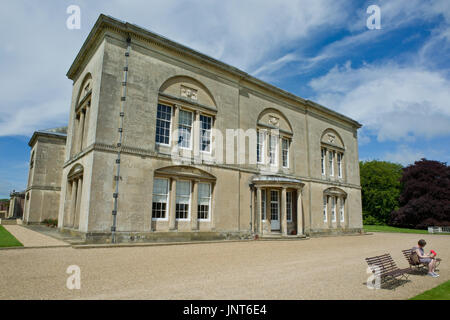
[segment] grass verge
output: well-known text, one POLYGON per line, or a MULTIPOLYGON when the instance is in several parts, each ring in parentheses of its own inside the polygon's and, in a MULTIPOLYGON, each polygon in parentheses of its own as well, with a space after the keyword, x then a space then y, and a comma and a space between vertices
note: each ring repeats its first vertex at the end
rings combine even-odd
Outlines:
POLYGON ((0 247, 10 247, 23 246, 22 244, 2 226, 0 224, 0 247))
POLYGON ((410 299, 411 300, 450 300, 450 281, 448 281, 434 288, 424 292, 410 299))
MULTIPOLYGON (((385 232, 400 233, 404 233, 425 234, 431 234, 426 230, 420 230, 414 229, 400 228, 388 226, 372 225, 364 225, 363 227, 366 232, 385 232)), ((450 233, 435 233, 438 234, 449 235, 450 233)))

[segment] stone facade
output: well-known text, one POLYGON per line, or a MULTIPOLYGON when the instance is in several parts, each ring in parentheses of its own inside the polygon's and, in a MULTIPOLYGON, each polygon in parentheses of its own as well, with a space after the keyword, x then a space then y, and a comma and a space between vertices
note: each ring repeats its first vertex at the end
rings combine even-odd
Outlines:
POLYGON ((24 203, 25 193, 23 192, 18 192, 14 191, 10 193, 10 198, 8 214, 7 214, 6 218, 13 219, 19 219, 23 217, 23 213, 24 203))
POLYGON ((57 219, 58 215, 61 185, 62 168, 64 163, 64 159, 66 139, 66 132, 67 128, 63 127, 35 132, 29 142, 31 149, 30 164, 27 188, 25 191, 25 196, 23 220, 26 223, 39 223, 46 219, 57 219))
POLYGON ((234 237, 330 234, 359 232, 362 227, 361 200, 358 155, 357 130, 361 125, 348 117, 274 87, 230 66, 133 25, 101 15, 76 58, 67 75, 74 83, 65 151, 60 180, 61 191, 59 205, 58 226, 60 230, 80 234, 89 241, 110 241, 112 234, 119 241, 229 238, 234 237))

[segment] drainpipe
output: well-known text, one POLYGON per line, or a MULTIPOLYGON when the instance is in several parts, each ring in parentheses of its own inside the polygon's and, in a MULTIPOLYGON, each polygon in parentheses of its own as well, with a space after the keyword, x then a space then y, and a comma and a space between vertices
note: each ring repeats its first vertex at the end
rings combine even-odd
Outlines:
POLYGON ((250 232, 253 238, 254 236, 253 219, 253 206, 254 200, 253 202, 254 196, 255 191, 254 184, 249 184, 251 192, 250 207, 250 232))
POLYGON ((124 114, 126 98, 127 89, 128 69, 128 61, 131 48, 131 39, 128 35, 127 42, 127 49, 125 53, 125 66, 123 70, 122 94, 121 98, 120 121, 120 126, 118 129, 119 137, 117 145, 117 155, 116 162, 117 166, 116 170, 116 174, 114 177, 116 184, 115 191, 113 194, 114 207, 112 213, 113 219, 113 223, 111 229, 112 237, 111 242, 116 244, 116 226, 117 222, 118 200, 119 192, 120 170, 121 152, 122 148, 123 132, 124 114))

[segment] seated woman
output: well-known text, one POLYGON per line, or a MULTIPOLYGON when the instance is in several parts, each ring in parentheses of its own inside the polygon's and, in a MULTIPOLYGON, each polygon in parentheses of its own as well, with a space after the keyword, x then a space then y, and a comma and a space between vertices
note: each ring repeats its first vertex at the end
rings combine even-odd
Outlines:
POLYGON ((440 276, 436 273, 435 272, 436 262, 435 254, 429 253, 431 254, 425 254, 423 249, 426 245, 426 241, 422 239, 418 241, 418 247, 413 247, 413 253, 414 251, 417 255, 419 259, 420 263, 427 264, 428 266, 428 275, 433 276, 431 277, 436 277, 440 276))

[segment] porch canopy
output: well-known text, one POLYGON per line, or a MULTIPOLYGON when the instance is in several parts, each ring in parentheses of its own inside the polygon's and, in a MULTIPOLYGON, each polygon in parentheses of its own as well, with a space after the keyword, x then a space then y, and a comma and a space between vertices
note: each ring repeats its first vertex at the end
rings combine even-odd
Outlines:
MULTIPOLYGON (((301 180, 289 177, 274 175, 257 175, 252 178, 252 183, 256 191, 255 222, 256 231, 259 235, 263 235, 263 227, 262 206, 264 205, 262 202, 262 189, 279 192, 281 189, 281 198, 280 205, 276 206, 270 205, 272 199, 270 199, 271 193, 269 192, 265 201, 266 209, 266 220, 269 220, 271 224, 271 231, 279 232, 283 235, 287 236, 288 227, 287 224, 287 195, 288 189, 296 191, 297 199, 296 203, 297 205, 295 210, 297 223, 296 228, 298 237, 299 236, 303 235, 303 222, 302 197, 302 189, 305 185, 301 180), (279 219, 278 209, 281 216, 281 223, 277 229, 278 224, 271 221, 273 217, 279 219)), ((294 208, 291 208, 292 212, 294 216, 294 208)))

